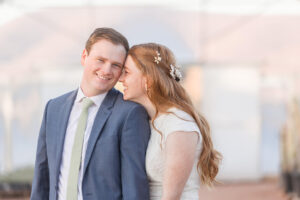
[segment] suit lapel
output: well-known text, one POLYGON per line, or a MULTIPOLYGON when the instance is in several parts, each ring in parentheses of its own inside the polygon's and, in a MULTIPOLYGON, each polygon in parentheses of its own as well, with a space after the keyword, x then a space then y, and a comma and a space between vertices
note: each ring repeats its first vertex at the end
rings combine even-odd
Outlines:
POLYGON ((102 103, 96 115, 91 132, 88 143, 85 155, 84 165, 83 172, 83 177, 84 175, 87 167, 91 158, 93 150, 97 141, 97 140, 101 134, 102 131, 101 131, 110 115, 112 111, 111 108, 112 108, 118 93, 115 89, 111 89, 108 93, 102 103))
POLYGON ((56 174, 57 178, 56 180, 58 180, 59 173, 63 150, 65 136, 69 118, 71 111, 73 105, 75 100, 76 96, 78 90, 74 90, 67 99, 60 108, 57 120, 58 124, 57 130, 58 130, 56 135, 57 139, 56 138, 57 143, 56 154, 56 170, 57 170, 56 174))

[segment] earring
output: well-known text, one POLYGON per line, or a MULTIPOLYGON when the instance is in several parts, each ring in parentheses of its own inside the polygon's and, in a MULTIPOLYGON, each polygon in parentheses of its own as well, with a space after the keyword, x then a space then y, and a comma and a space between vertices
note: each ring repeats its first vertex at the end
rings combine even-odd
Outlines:
POLYGON ((145 87, 146 92, 148 92, 148 87, 146 82, 145 87))

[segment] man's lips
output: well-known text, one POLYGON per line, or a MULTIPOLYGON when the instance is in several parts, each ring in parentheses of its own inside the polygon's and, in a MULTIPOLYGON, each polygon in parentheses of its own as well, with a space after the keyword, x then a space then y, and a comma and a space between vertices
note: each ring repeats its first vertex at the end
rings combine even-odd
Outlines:
POLYGON ((97 77, 102 80, 110 80, 111 78, 110 77, 106 77, 96 73, 97 77))

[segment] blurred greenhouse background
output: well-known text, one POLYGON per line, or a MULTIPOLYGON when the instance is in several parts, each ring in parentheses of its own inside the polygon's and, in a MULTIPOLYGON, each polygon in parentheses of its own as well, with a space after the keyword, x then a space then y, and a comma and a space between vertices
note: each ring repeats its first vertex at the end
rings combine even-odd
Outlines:
MULTIPOLYGON (((131 45, 148 42, 156 42, 168 46, 174 53, 184 73, 183 85, 187 89, 199 111, 205 115, 212 126, 212 134, 216 147, 224 156, 218 179, 225 184, 242 183, 256 183, 266 179, 280 181, 282 187, 275 188, 296 194, 300 187, 300 177, 298 186, 289 182, 291 175, 300 173, 300 66, 300 0, 167 0, 163 1, 155 0, 126 0, 104 0, 100 1, 86 0, 0 0, 0 102, 0 195, 9 189, 21 187, 16 183, 22 183, 25 189, 22 195, 28 196, 32 177, 38 133, 45 104, 50 99, 78 87, 82 71, 80 57, 86 41, 93 30, 98 27, 112 27, 124 34, 128 39, 131 45)), ((121 85, 115 86, 121 90, 121 85)))

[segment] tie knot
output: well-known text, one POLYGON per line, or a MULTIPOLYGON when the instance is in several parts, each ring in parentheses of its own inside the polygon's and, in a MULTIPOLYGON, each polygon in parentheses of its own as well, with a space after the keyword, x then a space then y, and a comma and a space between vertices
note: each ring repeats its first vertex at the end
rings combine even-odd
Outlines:
POLYGON ((82 108, 83 110, 87 110, 91 105, 93 105, 94 102, 90 99, 86 97, 82 100, 82 108))

